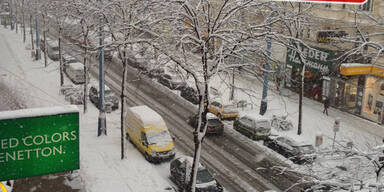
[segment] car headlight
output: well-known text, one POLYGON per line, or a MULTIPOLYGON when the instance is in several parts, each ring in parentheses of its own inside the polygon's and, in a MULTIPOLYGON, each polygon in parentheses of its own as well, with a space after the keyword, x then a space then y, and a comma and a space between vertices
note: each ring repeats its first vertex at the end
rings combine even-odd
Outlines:
POLYGON ((155 156, 157 156, 157 152, 153 149, 150 151, 152 151, 152 155, 155 156))

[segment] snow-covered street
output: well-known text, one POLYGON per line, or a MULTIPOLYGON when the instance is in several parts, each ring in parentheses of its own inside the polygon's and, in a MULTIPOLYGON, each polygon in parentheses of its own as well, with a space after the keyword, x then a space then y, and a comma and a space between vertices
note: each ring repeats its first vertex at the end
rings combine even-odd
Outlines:
MULTIPOLYGON (((275 89, 269 91, 268 100, 268 109, 265 116, 270 117, 274 114, 288 114, 288 119, 293 120, 294 129, 287 131, 279 131, 273 130, 273 134, 288 136, 307 143, 315 144, 315 136, 322 135, 324 143, 317 149, 322 156, 317 160, 313 166, 297 165, 266 147, 259 141, 252 141, 236 132, 232 127, 232 121, 225 121, 226 133, 257 146, 263 149, 267 154, 271 154, 282 161, 286 162, 296 170, 307 174, 332 175, 341 175, 345 173, 346 178, 354 174, 358 180, 362 180, 366 183, 374 183, 376 178, 371 166, 367 162, 357 158, 352 158, 341 160, 336 158, 339 154, 329 154, 333 144, 333 125, 336 117, 341 117, 341 126, 336 138, 336 148, 344 151, 348 142, 352 142, 354 150, 366 154, 373 153, 374 146, 383 145, 384 127, 373 122, 333 108, 329 108, 329 117, 322 113, 323 104, 307 98, 304 99, 303 135, 297 136, 298 102, 298 95, 285 89, 278 93, 275 89), (339 170, 331 170, 342 166, 351 171, 347 173, 339 170), (355 164, 365 164, 361 167, 355 164)), ((83 113, 82 106, 78 105, 80 112, 80 162, 79 179, 66 184, 81 191, 98 192, 110 191, 119 192, 135 192, 172 191, 174 185, 169 178, 169 162, 158 164, 152 164, 146 161, 143 155, 131 144, 126 141, 125 148, 125 159, 120 159, 120 110, 107 114, 108 136, 97 137, 97 121, 99 113, 96 107, 89 102, 87 112, 83 113)), ((51 60, 45 69, 43 61, 33 61, 31 57, 30 43, 22 43, 21 35, 0 26, 0 110, 10 107, 14 109, 19 108, 29 108, 59 106, 68 105, 63 96, 59 93, 60 83, 58 63, 51 60)), ((240 113, 258 113, 260 100, 249 100, 249 94, 261 99, 262 83, 245 73, 242 77, 237 75, 235 83, 237 87, 235 94, 236 101, 244 100, 253 105, 248 107, 240 113), (239 90, 247 90, 246 93, 239 90)), ((217 90, 221 90, 215 99, 228 104, 230 91, 223 82, 230 81, 229 77, 215 77, 211 86, 217 90)), ((69 79, 65 79, 65 83, 70 83, 69 79)))

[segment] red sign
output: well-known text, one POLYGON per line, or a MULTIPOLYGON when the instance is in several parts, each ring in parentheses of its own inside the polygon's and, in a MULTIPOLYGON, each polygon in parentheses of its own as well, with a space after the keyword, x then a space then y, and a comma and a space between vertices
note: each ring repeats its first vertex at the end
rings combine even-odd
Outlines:
POLYGON ((349 4, 363 4, 368 0, 285 0, 285 1, 302 2, 313 2, 317 3, 315 2, 322 3, 335 3, 342 4, 340 3, 349 4))

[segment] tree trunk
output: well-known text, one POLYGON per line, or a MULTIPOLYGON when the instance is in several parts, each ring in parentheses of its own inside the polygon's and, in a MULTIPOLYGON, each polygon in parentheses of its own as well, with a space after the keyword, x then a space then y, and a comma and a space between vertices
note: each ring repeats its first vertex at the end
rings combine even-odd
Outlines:
POLYGON ((25 44, 26 40, 26 34, 25 19, 25 15, 24 11, 25 13, 24 6, 24 0, 22 2, 22 15, 23 29, 23 41, 25 44))
POLYGON ((18 32, 18 16, 17 18, 18 14, 17 4, 16 2, 15 9, 15 19, 14 23, 15 21, 16 30, 15 31, 17 35, 18 32))
POLYGON ((83 59, 84 65, 84 81, 85 79, 84 85, 83 106, 83 113, 85 114, 87 111, 87 98, 88 94, 87 94, 88 76, 87 58, 88 52, 88 42, 87 38, 88 34, 88 30, 85 36, 84 34, 84 47, 85 45, 84 52, 84 61, 83 59))
POLYGON ((232 78, 231 91, 229 100, 234 100, 234 94, 235 84, 234 86, 235 80, 235 68, 232 68, 232 78))
MULTIPOLYGON (((207 126, 207 121, 206 116, 208 112, 208 108, 209 102, 207 102, 207 105, 204 105, 205 102, 208 101, 208 91, 209 89, 207 75, 204 75, 204 81, 205 85, 203 95, 204 96, 200 96, 199 114, 201 114, 201 122, 199 121, 198 125, 193 132, 194 140, 195 147, 191 175, 187 191, 191 192, 195 192, 196 189, 195 189, 197 174, 198 169, 200 160, 202 143, 206 132, 207 126), (203 132, 199 133, 200 131, 200 127, 203 126, 204 128, 203 132), (202 108, 203 106, 204 110, 202 111, 201 107, 202 108)), ((207 52, 202 49, 203 55, 202 59, 203 67, 204 74, 208 74, 207 52)))
POLYGON ((59 30, 59 36, 58 40, 59 46, 59 58, 60 74, 60 86, 63 86, 64 83, 63 70, 62 56, 61 49, 61 35, 62 29, 60 25, 59 30))
POLYGON ((125 86, 127 74, 127 62, 126 45, 124 49, 123 60, 123 74, 121 88, 121 159, 124 159, 124 129, 125 119, 124 115, 125 105, 125 86))
POLYGON ((31 44, 32 48, 31 46, 33 52, 34 48, 34 45, 33 34, 32 19, 32 15, 30 15, 30 26, 29 24, 30 28, 31 42, 31 44))
POLYGON ((46 68, 48 63, 47 58, 47 46, 46 42, 47 44, 46 35, 46 26, 45 17, 43 14, 43 26, 44 24, 43 30, 44 46, 44 51, 43 49, 44 55, 44 64, 46 68))
MULTIPOLYGON (((302 103, 304 91, 304 86, 305 70, 305 65, 303 64, 301 76, 302 76, 301 79, 300 85, 299 102, 299 108, 298 125, 298 130, 297 134, 300 135, 301 135, 302 131, 302 103)), ((301 58, 300 60, 302 60, 301 58)))

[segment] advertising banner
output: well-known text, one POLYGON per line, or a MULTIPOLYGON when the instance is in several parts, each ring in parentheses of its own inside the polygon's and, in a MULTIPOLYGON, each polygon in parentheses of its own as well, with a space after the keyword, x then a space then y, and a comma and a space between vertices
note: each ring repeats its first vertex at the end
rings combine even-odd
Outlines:
POLYGON ((297 68, 301 68, 302 64, 299 57, 299 53, 300 51, 303 57, 303 61, 306 66, 306 71, 309 71, 316 74, 328 74, 332 68, 333 58, 334 60, 334 54, 332 51, 316 48, 310 48, 302 46, 299 47, 299 52, 296 50, 289 48, 287 48, 287 52, 286 61, 287 65, 297 68))
POLYGON ((0 181, 10 180, 46 174, 79 169, 79 113, 76 106, 63 106, 61 107, 26 109, 0 112, 0 181))

